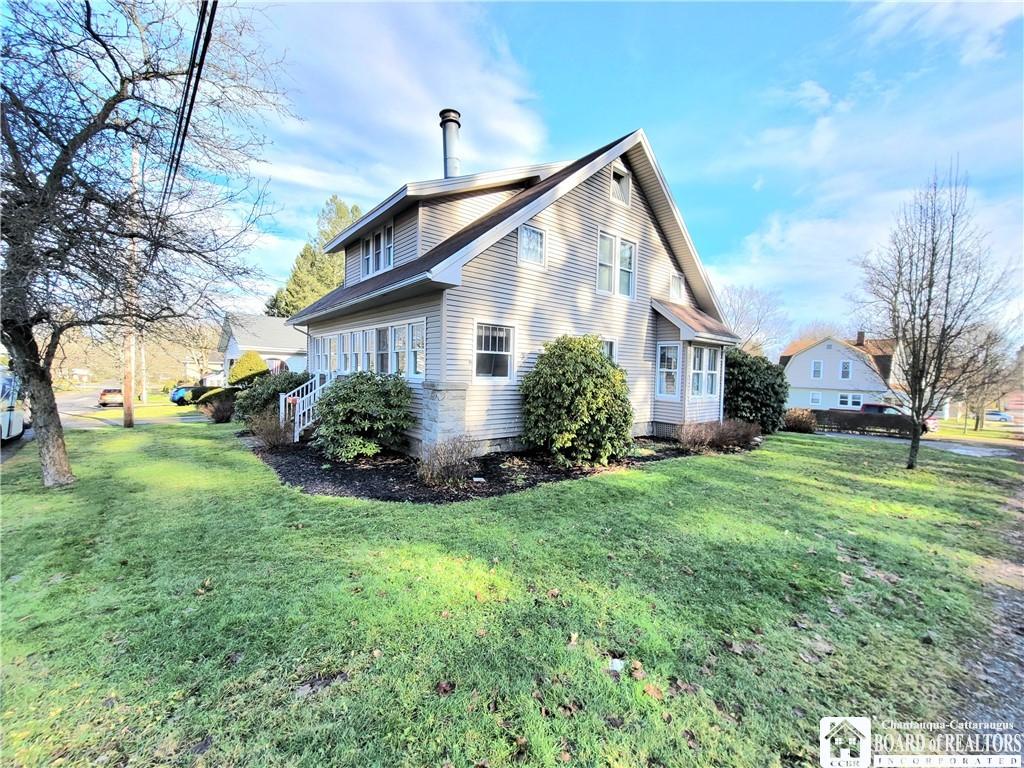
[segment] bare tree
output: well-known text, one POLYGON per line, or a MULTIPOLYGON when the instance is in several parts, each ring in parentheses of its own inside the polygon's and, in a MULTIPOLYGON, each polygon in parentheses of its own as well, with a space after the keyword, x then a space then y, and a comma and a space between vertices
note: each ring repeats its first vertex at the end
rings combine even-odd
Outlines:
POLYGON ((74 482, 52 388, 51 369, 62 335, 75 328, 145 329, 150 324, 207 313, 219 296, 251 274, 241 256, 263 211, 263 190, 248 172, 263 146, 263 116, 284 107, 273 77, 275 66, 265 59, 249 11, 219 6, 175 183, 166 197, 162 194, 172 149, 197 26, 195 6, 167 0, 112 0, 92 8, 89 2, 10 0, 4 12, 0 198, 3 219, 0 333, 31 399, 44 485, 51 486, 74 482), (140 156, 138 174, 132 174, 132 154, 140 156))
POLYGON ((1005 271, 995 268, 985 243, 985 236, 973 222, 966 179, 953 169, 945 178, 933 177, 898 214, 887 245, 863 260, 860 305, 876 334, 896 339, 896 352, 893 371, 894 388, 905 399, 914 423, 907 469, 916 468, 923 421, 973 377, 982 366, 976 345, 984 327, 1002 312, 1005 293, 1005 271))
POLYGON ((781 343, 789 328, 791 322, 781 308, 782 301, 778 293, 758 289, 754 286, 730 286, 725 287, 720 296, 726 323, 741 340, 739 346, 746 351, 753 354, 764 354, 765 350, 781 343))
POLYGON ((978 360, 978 365, 971 375, 964 379, 962 393, 965 405, 974 409, 974 431, 980 430, 984 425, 984 413, 989 404, 998 401, 1020 384, 1020 351, 1014 352, 1011 340, 1003 329, 995 326, 987 326, 980 329, 973 342, 978 360))

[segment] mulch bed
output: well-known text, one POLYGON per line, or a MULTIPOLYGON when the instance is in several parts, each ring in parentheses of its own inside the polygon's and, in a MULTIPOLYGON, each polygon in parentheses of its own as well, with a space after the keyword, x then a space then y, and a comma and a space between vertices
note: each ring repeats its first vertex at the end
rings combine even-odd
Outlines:
POLYGON ((541 453, 495 453, 477 458, 471 477, 482 478, 483 482, 467 482, 459 487, 437 488, 426 486, 417 477, 417 461, 403 454, 389 452, 347 463, 329 462, 305 444, 275 449, 253 447, 254 452, 275 471, 284 483, 298 487, 308 494, 354 497, 386 501, 405 501, 440 504, 504 495, 534 487, 540 484, 584 477, 615 467, 626 467, 663 459, 687 455, 686 451, 671 442, 642 439, 637 441, 636 455, 610 468, 560 467, 541 453))

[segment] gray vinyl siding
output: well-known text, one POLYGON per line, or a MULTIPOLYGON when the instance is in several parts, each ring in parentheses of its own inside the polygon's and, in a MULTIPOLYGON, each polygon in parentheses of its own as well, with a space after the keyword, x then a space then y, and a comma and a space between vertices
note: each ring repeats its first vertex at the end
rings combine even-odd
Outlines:
MULTIPOLYGON (((424 379, 437 378, 441 369, 441 310, 442 298, 439 292, 426 296, 409 299, 335 319, 310 325, 308 329, 310 336, 338 333, 371 327, 381 327, 425 317, 426 325, 426 369, 424 379)), ((408 433, 418 440, 421 436, 421 420, 423 409, 423 398, 422 383, 418 380, 408 380, 413 394, 413 413, 418 423, 408 433)))
POLYGON ((460 193, 421 202, 419 208, 419 255, 423 254, 520 191, 522 187, 510 187, 497 190, 460 193))
POLYGON ((649 299, 653 296, 667 300, 671 275, 678 270, 641 190, 635 183, 629 209, 610 199, 610 167, 606 167, 536 216, 529 224, 545 230, 546 269, 517 264, 517 230, 509 234, 462 267, 462 284, 445 292, 446 378, 470 384, 467 394, 467 432, 476 439, 496 439, 518 435, 521 429, 518 379, 531 368, 543 343, 563 334, 596 334, 617 342, 619 363, 626 371, 636 424, 650 424, 654 415, 654 380, 657 327, 649 299), (636 295, 633 299, 596 293, 599 227, 638 243, 636 295), (514 379, 507 383, 473 381, 476 321, 514 327, 514 379))

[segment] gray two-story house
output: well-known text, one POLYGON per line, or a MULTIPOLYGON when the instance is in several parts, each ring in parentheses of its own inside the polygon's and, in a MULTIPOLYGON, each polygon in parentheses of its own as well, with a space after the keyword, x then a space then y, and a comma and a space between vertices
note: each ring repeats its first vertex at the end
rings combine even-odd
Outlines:
POLYGON ((318 390, 334 377, 365 369, 401 374, 412 386, 417 424, 409 436, 413 452, 442 439, 463 433, 478 443, 479 452, 515 446, 521 430, 520 379, 530 370, 544 343, 566 334, 600 336, 607 355, 626 371, 635 420, 634 434, 672 434, 682 422, 721 420, 725 348, 738 341, 725 325, 713 289, 642 129, 632 132, 576 160, 468 175, 458 173, 459 112, 443 110, 445 179, 406 184, 333 239, 326 249, 346 252, 345 283, 287 321, 308 330, 310 382, 282 401, 283 416, 295 418, 295 436, 309 423, 318 390))

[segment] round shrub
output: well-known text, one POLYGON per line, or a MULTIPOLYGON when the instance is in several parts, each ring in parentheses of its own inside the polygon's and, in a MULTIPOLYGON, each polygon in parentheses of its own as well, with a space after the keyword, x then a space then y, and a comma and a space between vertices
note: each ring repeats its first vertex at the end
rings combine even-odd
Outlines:
POLYGON ((763 357, 751 355, 737 348, 727 350, 725 373, 724 406, 726 416, 760 424, 763 434, 772 434, 782 426, 789 386, 782 368, 763 357))
POLYGON ((225 423, 231 420, 234 411, 235 399, 239 389, 232 387, 225 388, 213 388, 203 394, 195 401, 200 410, 214 423, 225 423))
POLYGON ((233 386, 245 387, 251 385, 258 377, 269 374, 269 369, 265 361, 255 352, 250 350, 243 353, 239 359, 231 367, 228 374, 227 383, 233 386))
POLYGON ((276 413, 279 403, 279 395, 293 390, 308 381, 310 375, 305 372, 299 372, 282 371, 282 372, 258 377, 251 385, 238 393, 235 402, 235 414, 237 418, 247 421, 266 410, 271 409, 276 413))
POLYGON ((817 420, 813 411, 808 409, 796 408, 787 409, 784 415, 784 422, 782 429, 785 431, 810 434, 815 432, 817 428, 817 420))
POLYGON ((523 422, 523 440, 527 445, 548 451, 562 464, 602 464, 625 455, 632 444, 633 415, 624 371, 604 356, 600 340, 594 336, 563 336, 545 345, 532 371, 525 375, 521 383, 523 422))
POLYGON ((373 456, 383 448, 396 448, 402 445, 405 438, 404 432, 415 424, 411 409, 412 394, 408 384, 399 376, 363 371, 338 379, 326 387, 315 407, 317 422, 312 443, 325 456, 333 460, 350 461, 361 455, 373 456))

